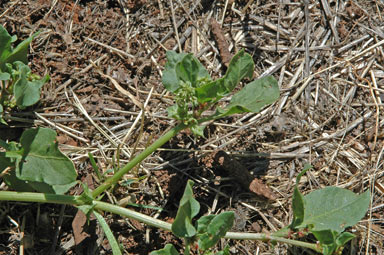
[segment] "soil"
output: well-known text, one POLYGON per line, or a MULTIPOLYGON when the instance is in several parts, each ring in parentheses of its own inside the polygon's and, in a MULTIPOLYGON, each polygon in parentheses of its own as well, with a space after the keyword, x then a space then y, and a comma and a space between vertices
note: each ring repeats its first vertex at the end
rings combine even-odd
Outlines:
MULTIPOLYGON (((208 1, 149 1, 145 0, 73 1, 16 0, 0 2, 0 22, 11 35, 17 35, 19 42, 34 33, 41 31, 30 47, 29 61, 32 71, 42 76, 48 73, 52 79, 44 86, 39 104, 25 110, 11 113, 8 126, 0 126, 0 139, 18 141, 23 130, 30 127, 50 127, 56 130, 61 150, 72 159, 78 172, 78 180, 96 188, 99 182, 88 158, 88 152, 92 152, 102 172, 113 168, 116 152, 122 165, 175 124, 167 115, 166 109, 173 103, 172 95, 165 91, 161 81, 167 50, 190 52, 196 55, 214 78, 222 77, 232 55, 242 49, 252 55, 255 62, 254 78, 272 74, 279 82, 281 93, 279 100, 258 114, 245 114, 228 117, 210 124, 205 131, 205 137, 196 138, 187 130, 180 133, 125 177, 129 185, 123 183, 104 198, 107 202, 134 203, 141 207, 127 206, 132 209, 168 222, 173 222, 187 179, 195 180, 194 192, 201 205, 200 215, 234 210, 237 220, 232 231, 270 233, 290 223, 292 216, 291 199, 296 176, 308 161, 315 167, 301 179, 300 190, 305 193, 328 186, 337 186, 360 193, 368 189, 372 192, 371 210, 362 221, 348 229, 358 237, 346 245, 343 254, 384 254, 384 170, 383 163, 384 137, 384 103, 383 2, 370 0, 340 1, 309 1, 307 9, 303 1, 208 1), (144 102, 146 106, 144 119, 135 123, 144 102), (86 114, 77 106, 76 97, 85 110, 86 114), (162 208, 161 213, 152 208, 162 208), (174 34, 175 23, 179 27, 174 34), (86 115, 94 119, 94 125, 86 115), (101 133, 96 125, 106 132, 101 133)), ((74 207, 57 205, 3 201, 0 205, 0 254, 112 254, 107 238, 94 218, 87 219, 74 207)), ((149 227, 137 221, 106 213, 105 218, 126 254, 148 254, 170 242, 181 252, 184 244, 169 232, 149 227)), ((216 249, 229 245, 231 254, 314 254, 309 251, 282 244, 272 245, 258 241, 222 240, 216 249)), ((83 188, 79 184, 69 192, 73 195, 81 193, 83 188)), ((1 190, 9 189, 2 183, 1 190)))

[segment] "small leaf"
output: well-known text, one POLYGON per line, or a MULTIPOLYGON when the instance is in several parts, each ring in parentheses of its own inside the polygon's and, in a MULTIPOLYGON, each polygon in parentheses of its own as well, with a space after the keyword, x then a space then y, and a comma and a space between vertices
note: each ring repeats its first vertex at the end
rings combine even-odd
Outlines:
POLYGON ((103 216, 95 211, 93 211, 93 213, 98 221, 103 230, 106 235, 110 245, 111 246, 113 255, 120 255, 122 254, 120 248, 120 247, 109 226, 108 224, 103 217, 103 216))
POLYGON ((175 70, 176 66, 176 64, 182 60, 187 54, 185 53, 177 53, 174 51, 167 51, 166 55, 167 57, 167 62, 165 66, 165 70, 163 71, 162 82, 165 87, 168 91, 172 92, 176 91, 179 87, 179 82, 180 82, 175 70))
POLYGON ((200 82, 204 82, 212 80, 208 72, 204 67, 192 54, 187 54, 189 55, 184 56, 181 61, 177 63, 175 68, 178 79, 184 81, 185 83, 189 83, 195 88, 200 86, 200 82))
POLYGON ((3 72, 2 73, 0 69, 0 80, 6 81, 10 79, 10 77, 11 77, 9 73, 3 72))
POLYGON ((16 99, 16 103, 18 107, 22 109, 32 105, 39 101, 41 92, 41 88, 49 79, 48 75, 41 79, 30 81, 28 80, 30 75, 31 75, 31 71, 29 67, 21 62, 18 61, 13 64, 18 72, 15 78, 14 83, 13 91, 16 99))
POLYGON ((342 247, 343 246, 348 242, 354 238, 357 237, 353 234, 348 232, 344 232, 340 234, 336 239, 336 243, 338 247, 342 247))
POLYGON ((199 218, 196 223, 197 223, 197 231, 199 234, 203 234, 203 233, 207 232, 208 226, 216 215, 207 215, 199 218))
POLYGON ((204 130, 206 126, 204 125, 196 125, 198 124, 191 126, 191 128, 190 128, 192 132, 194 135, 204 137, 204 130))
POLYGON ((230 246, 229 245, 225 245, 227 246, 221 251, 220 251, 214 255, 231 255, 230 251, 229 250, 230 246))
POLYGON ((336 238, 338 234, 336 231, 332 231, 332 230, 327 229, 325 230, 315 231, 311 231, 312 233, 316 238, 322 245, 331 245, 335 244, 336 238))
POLYGON ((175 248, 172 244, 167 244, 164 248, 156 251, 151 252, 150 255, 179 255, 179 254, 175 248))
POLYGON ((238 113, 249 112, 258 113, 264 106, 271 104, 277 100, 279 96, 279 88, 277 82, 275 78, 271 76, 267 76, 260 79, 254 81, 248 84, 241 90, 233 96, 228 106, 224 110, 218 109, 219 115, 221 117, 227 116, 238 113))
POLYGON ((29 192, 34 191, 33 188, 28 185, 25 181, 19 180, 16 176, 14 168, 15 164, 11 158, 7 157, 5 152, 0 152, 0 172, 4 174, 2 177, 6 184, 11 188, 18 191, 23 192, 29 192), (8 172, 2 172, 9 167, 10 167, 11 168, 6 171, 8 172))
POLYGON ((301 225, 304 220, 305 212, 305 202, 304 197, 300 192, 298 188, 298 185, 303 174, 304 175, 310 168, 311 170, 312 166, 308 164, 306 164, 303 169, 298 175, 296 179, 296 183, 292 199, 293 219, 293 220, 289 227, 292 229, 297 228, 297 226, 301 225))
POLYGON ((6 125, 8 124, 6 122, 3 118, 3 107, 0 103, 0 123, 6 125))
POLYGON ((12 64, 17 61, 20 61, 25 64, 28 64, 28 60, 27 58, 28 52, 28 48, 33 39, 37 36, 38 36, 39 32, 37 32, 23 41, 14 48, 10 54, 9 54, 5 60, 6 63, 10 63, 12 64))
POLYGON ((226 73, 223 77, 215 81, 208 83, 197 88, 196 89, 197 96, 199 103, 212 102, 217 102, 221 98, 232 91, 242 79, 246 77, 251 78, 253 77, 254 64, 251 56, 242 50, 233 57, 230 63, 226 73))
POLYGON ((0 26, 0 69, 1 71, 5 71, 5 63, 6 58, 10 55, 11 51, 11 48, 12 38, 7 31, 1 24, 0 26))
POLYGON ((55 141, 56 136, 56 132, 47 128, 38 128, 34 129, 29 129, 23 132, 20 141, 23 150, 22 155, 22 159, 17 159, 16 166, 16 176, 21 180, 26 181, 38 191, 60 194, 63 194, 76 184, 77 173, 71 160, 67 158, 64 154, 59 151, 58 145, 55 141), (52 189, 47 191, 47 187, 48 186, 52 189))
POLYGON ((356 236, 348 232, 344 232, 340 234, 339 235, 336 231, 328 230, 322 230, 320 231, 314 231, 313 233, 316 238, 320 243, 322 247, 323 254, 326 255, 341 254, 344 245, 349 241, 355 237, 356 236))
POLYGON ((305 205, 305 213, 304 220, 299 227, 311 226, 310 231, 332 230, 340 233, 345 230, 345 228, 355 225, 360 220, 364 217, 369 206, 370 200, 370 192, 367 191, 359 195, 348 190, 336 187, 328 187, 314 191, 304 197, 305 205))
POLYGON ((168 116, 168 117, 173 118, 179 120, 181 120, 181 117, 185 115, 187 113, 182 112, 182 109, 176 104, 173 105, 167 108, 168 116))
POLYGON ((192 220, 198 213, 200 209, 199 203, 194 199, 193 194, 192 187, 195 182, 188 180, 184 193, 179 206, 175 220, 172 225, 172 232, 178 237, 183 238, 188 237, 192 237, 196 234, 196 230, 192 224, 192 220))
MULTIPOLYGON (((206 250, 216 245, 217 242, 232 228, 234 221, 235 217, 233 212, 224 212, 212 218, 207 218, 203 220, 202 225, 203 225, 200 229, 201 232, 206 227, 206 232, 202 234, 199 234, 199 239, 198 243, 201 250, 206 250), (209 224, 206 226, 207 222, 209 224)), ((199 221, 198 224, 199 226, 199 221)))

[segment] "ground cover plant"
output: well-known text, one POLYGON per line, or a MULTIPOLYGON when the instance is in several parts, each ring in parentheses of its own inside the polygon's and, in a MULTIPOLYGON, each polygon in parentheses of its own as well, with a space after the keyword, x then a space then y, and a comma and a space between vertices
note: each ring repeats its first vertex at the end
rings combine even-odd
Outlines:
POLYGON ((42 78, 37 75, 33 74, 28 66, 27 54, 28 52, 28 47, 31 42, 39 33, 36 33, 28 38, 21 42, 14 48, 12 44, 17 40, 17 36, 11 36, 4 27, 0 25, 0 123, 6 124, 6 123, 3 117, 4 111, 10 110, 15 107, 20 109, 24 109, 29 106, 33 105, 39 101, 41 92, 41 87, 49 80, 49 76, 47 75, 42 78))
MULTIPOLYGON (((110 242, 113 254, 122 254, 120 247, 107 223, 100 212, 107 211, 138 220, 149 225, 172 231, 176 236, 185 240, 184 254, 190 254, 192 248, 200 254, 213 254, 210 250, 221 238, 250 239, 286 243, 303 247, 328 255, 341 253, 343 246, 355 236, 343 231, 348 227, 353 226, 364 216, 368 208, 370 199, 369 190, 360 196, 350 191, 335 187, 330 187, 315 191, 305 196, 300 193, 297 186, 301 177, 310 167, 302 171, 297 178, 293 199, 294 218, 291 224, 280 231, 270 234, 233 233, 229 231, 233 225, 235 217, 233 212, 224 212, 220 214, 203 216, 194 222, 193 218, 199 213, 200 207, 199 203, 193 196, 192 188, 193 182, 188 182, 181 200, 176 217, 172 225, 116 205, 100 201, 104 192, 117 185, 119 180, 148 156, 167 142, 179 132, 188 128, 197 136, 203 136, 206 122, 234 114, 248 112, 258 112, 265 106, 274 102, 279 97, 279 89, 276 80, 270 76, 257 79, 245 85, 243 89, 235 93, 228 104, 222 108, 217 106, 221 99, 230 94, 243 78, 252 79, 254 66, 251 56, 243 51, 238 52, 232 59, 224 76, 216 80, 212 80, 207 71, 193 55, 169 51, 163 77, 163 83, 166 89, 175 94, 175 105, 168 108, 169 116, 178 120, 178 124, 124 166, 116 170, 113 176, 108 178, 94 190, 90 190, 85 183, 81 183, 85 192, 78 196, 69 196, 63 195, 76 184, 77 174, 71 161, 58 150, 55 131, 46 128, 28 129, 21 135, 20 143, 0 141, 0 145, 6 152, 0 152, 0 168, 3 178, 9 187, 20 192, 0 191, 0 200, 68 204, 76 206, 88 216, 93 214, 99 222, 110 242), (319 242, 314 244, 292 240, 312 233, 319 242), (204 112, 208 109, 214 109, 213 114, 205 116, 204 112), (27 192, 34 191, 41 193, 27 192)), ((153 252, 152 254, 179 254, 173 245, 168 245, 163 249, 153 252)), ((217 254, 229 254, 229 246, 225 248, 217 254)))
MULTIPOLYGON (((42 153, 20 155, 22 133, 32 127, 40 129, 28 134, 52 136, 48 128, 56 130, 55 146, 47 146, 51 163, 55 157, 61 158, 55 147, 70 159, 62 160, 63 166, 73 164, 76 171, 69 171, 68 181, 75 172, 77 183, 65 195, 78 196, 86 190, 79 182, 87 183, 90 193, 147 147, 182 121, 169 117, 167 109, 175 104, 176 94, 166 90, 161 81, 165 70, 168 50, 191 53, 203 64, 213 81, 223 77, 233 56, 242 50, 251 55, 254 62, 253 77, 275 76, 281 94, 274 104, 265 106, 259 113, 236 114, 198 124, 196 128, 206 125, 202 136, 193 134, 192 129, 184 129, 133 168, 115 185, 100 194, 101 201, 120 206, 156 219, 160 227, 154 227, 136 220, 98 209, 91 213, 88 223, 85 214, 75 206, 52 203, 0 201, 0 253, 9 254, 113 254, 107 236, 113 235, 124 254, 146 254, 173 246, 179 255, 185 251, 185 241, 172 233, 172 227, 188 179, 194 181, 193 196, 200 205, 200 212, 190 221, 195 230, 200 217, 234 212, 234 225, 217 244, 205 251, 196 248, 200 240, 197 234, 190 243, 190 253, 217 253, 229 247, 230 254, 315 254, 311 249, 282 242, 234 239, 238 234, 250 233, 252 237, 272 236, 316 245, 317 239, 306 227, 289 228, 294 219, 293 200, 296 178, 307 162, 314 166, 300 177, 298 188, 312 209, 313 192, 335 187, 346 189, 362 200, 370 189, 369 211, 361 221, 343 230, 357 236, 345 244, 342 254, 384 254, 383 193, 383 92, 382 39, 384 2, 371 0, 331 1, 134 1, 109 0, 73 1, 56 1, 1 1, 0 6, 0 22, 11 36, 17 35, 17 40, 11 44, 15 49, 19 43, 39 32, 29 45, 28 66, 33 74, 50 75, 50 79, 41 89, 41 97, 38 103, 22 109, 11 103, 6 108, 3 117, 7 125, 0 124, 0 138, 10 146, 8 153, 29 170, 33 167, 22 161, 23 157, 36 161, 42 153), (252 179, 252 188, 239 180, 239 172, 252 179), (107 224, 111 231, 102 231, 107 224)), ((42 192, 58 192, 66 186, 38 172, 43 181, 49 182, 42 192)), ((216 113, 213 107, 201 113, 191 104, 188 109, 192 115, 189 123, 216 113)), ((213 105, 225 110, 234 94, 252 80, 247 79, 230 94, 213 105)), ((20 186, 30 192, 44 182, 21 181, 20 186)), ((13 190, 0 177, 0 191, 13 190)), ((23 145, 39 148, 23 135, 23 145)), ((336 234, 326 242, 332 244, 342 230, 335 227, 336 234)), ((311 219, 304 219, 302 223, 312 225, 311 219)), ((10 171, 15 163, 9 161, 10 171)))

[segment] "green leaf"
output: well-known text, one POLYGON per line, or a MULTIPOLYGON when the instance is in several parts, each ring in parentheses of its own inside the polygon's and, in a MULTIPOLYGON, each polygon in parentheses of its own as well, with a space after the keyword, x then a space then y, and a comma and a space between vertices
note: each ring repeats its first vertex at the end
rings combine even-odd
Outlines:
POLYGON ((315 231, 330 230, 336 231, 337 233, 341 233, 346 228, 354 225, 363 218, 369 206, 370 200, 370 192, 367 191, 359 195, 348 190, 336 187, 327 187, 323 189, 316 190, 305 196, 304 195, 305 211, 304 220, 299 227, 303 227, 310 226, 311 232, 315 231))
POLYGON ((29 192, 33 191, 33 188, 28 185, 25 181, 22 181, 17 178, 15 174, 14 165, 15 167, 14 161, 13 163, 14 160, 8 157, 7 157, 5 152, 0 152, 0 172, 3 172, 6 168, 10 167, 11 169, 8 170, 2 177, 6 184, 13 189, 23 192, 29 192))
POLYGON ((335 246, 336 244, 336 237, 338 236, 338 232, 327 229, 325 230, 315 231, 311 231, 312 233, 321 244, 324 245, 328 246, 331 245, 335 246))
POLYGON ((19 44, 12 50, 11 54, 9 54, 5 60, 6 63, 11 63, 11 64, 17 61, 20 61, 25 64, 28 64, 27 53, 28 55, 28 48, 33 39, 37 36, 38 36, 39 32, 37 32, 23 41, 19 44))
POLYGON ((2 73, 0 69, 0 81, 3 80, 1 81, 6 81, 10 79, 10 77, 11 77, 9 73, 3 72, 2 73))
POLYGON ((67 158, 64 154, 59 151, 57 142, 55 142, 56 134, 55 130, 44 128, 38 128, 34 129, 29 129, 23 132, 20 142, 23 149, 22 154, 22 159, 16 159, 16 175, 20 180, 27 181, 37 191, 50 193, 63 194, 76 184, 77 173, 71 160, 67 158))
POLYGON ((345 244, 351 240, 356 237, 354 234, 348 232, 344 232, 340 234, 336 239, 336 243, 338 247, 344 246, 345 244))
MULTIPOLYGON (((0 152, 0 172, 2 172, 8 167, 10 167, 6 174, 4 174, 2 178, 8 186, 9 187, 17 191, 24 192, 31 192, 35 190, 25 181, 21 180, 20 179, 16 177, 15 168, 15 163, 16 159, 13 157, 9 157, 9 152, 0 152)), ((16 143, 15 142, 5 143, 4 141, 0 140, 0 146, 7 150, 13 150, 15 151, 19 149, 16 143)), ((19 155, 18 153, 15 154, 19 155)))
POLYGON ((110 245, 111 246, 113 255, 120 255, 122 254, 120 248, 120 247, 109 226, 107 222, 105 220, 102 215, 101 215, 95 211, 93 211, 93 213, 98 221, 103 230, 106 235, 110 245))
POLYGON ((257 113, 265 106, 271 104, 277 100, 279 96, 279 89, 278 84, 275 78, 271 76, 267 76, 260 79, 254 81, 248 84, 241 90, 233 96, 228 106, 224 109, 218 109, 218 113, 219 117, 222 117, 238 113, 249 112, 257 113))
POLYGON ((27 65, 28 62, 27 57, 28 51, 28 47, 32 40, 40 33, 38 32, 36 33, 20 43, 13 50, 11 44, 16 41, 17 37, 15 36, 10 36, 4 27, 0 25, 0 70, 5 72, 6 67, 6 63, 10 63, 12 64, 17 61, 20 61, 27 65))
POLYGON ((15 65, 17 71, 14 79, 14 83, 13 92, 16 99, 17 106, 21 109, 34 104, 39 101, 41 92, 41 87, 49 80, 49 76, 47 75, 41 79, 29 81, 30 74, 31 76, 31 71, 29 67, 21 62, 18 61, 13 64, 15 65))
POLYGON ((298 188, 298 185, 302 176, 310 169, 313 167, 307 163, 305 166, 304 164, 304 169, 299 173, 296 179, 296 182, 292 199, 293 219, 293 220, 289 227, 292 229, 297 228, 297 226, 301 225, 304 220, 305 212, 305 202, 304 197, 300 192, 298 188))
POLYGON ((202 234, 206 232, 207 232, 208 226, 215 217, 217 215, 205 215, 207 216, 203 216, 197 220, 197 230, 198 234, 202 234))
POLYGON ((196 125, 198 124, 191 126, 191 128, 190 128, 192 132, 194 135, 204 137, 204 130, 206 126, 204 125, 196 125))
POLYGON ((177 53, 174 51, 167 51, 166 55, 167 57, 167 62, 165 66, 165 70, 163 72, 162 78, 162 82, 165 87, 168 91, 172 92, 176 91, 179 87, 180 80, 176 73, 176 70, 175 70, 177 63, 181 61, 187 54, 185 53, 177 53))
POLYGON ((150 255, 179 255, 179 254, 175 248, 172 244, 167 244, 164 248, 156 251, 151 252, 150 255))
POLYGON ((177 63, 175 68, 178 79, 187 83, 191 84, 193 88, 199 87, 200 83, 202 82, 206 82, 211 80, 211 78, 208 72, 204 67, 192 54, 187 54, 189 55, 184 56, 181 61, 177 63))
POLYGON ((335 231, 329 230, 322 230, 320 231, 314 231, 313 233, 317 240, 319 241, 322 248, 323 254, 326 255, 341 254, 344 245, 349 241, 355 237, 356 236, 348 232, 344 232, 340 234, 335 231))
POLYGON ((193 194, 192 187, 195 182, 188 180, 184 193, 179 206, 175 220, 172 225, 172 232, 178 237, 183 238, 188 237, 192 237, 196 234, 196 230, 192 224, 192 220, 198 213, 200 209, 199 203, 194 199, 193 194))
POLYGON ((1 24, 0 26, 0 70, 3 71, 5 70, 5 63, 6 58, 10 55, 11 51, 11 48, 12 38, 7 31, 1 24))
POLYGON ((218 252, 218 253, 215 254, 217 255, 230 255, 231 254, 229 250, 230 246, 229 248, 229 245, 226 245, 226 246, 223 250, 218 252))
POLYGON ((199 219, 197 223, 198 224, 199 240, 198 239, 199 249, 206 250, 216 245, 217 242, 232 228, 234 221, 235 217, 233 212, 224 212, 220 214, 213 217, 202 217, 202 220, 199 219))
POLYGON ((0 103, 0 124, 8 125, 7 124, 6 122, 3 118, 3 107, 0 103))
POLYGON ((236 86, 243 78, 247 77, 251 79, 253 75, 254 65, 252 57, 248 54, 241 50, 233 57, 230 63, 226 73, 223 77, 215 81, 208 83, 197 88, 196 89, 197 96, 199 103, 212 102, 217 102, 221 98, 231 92, 236 86))
POLYGON ((96 162, 92 154, 92 153, 89 152, 88 155, 90 162, 96 174, 99 181, 103 180, 103 178, 102 174, 101 174, 96 162))

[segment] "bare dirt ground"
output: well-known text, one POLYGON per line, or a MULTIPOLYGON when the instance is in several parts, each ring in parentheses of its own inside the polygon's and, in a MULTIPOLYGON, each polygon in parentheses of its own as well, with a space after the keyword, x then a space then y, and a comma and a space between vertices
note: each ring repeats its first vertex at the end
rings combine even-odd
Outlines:
MULTIPOLYGON (((61 149, 74 161, 81 181, 87 182, 90 187, 97 186, 97 180, 88 159, 89 151, 96 157, 99 168, 104 172, 113 167, 118 145, 122 145, 119 156, 121 165, 176 123, 167 117, 166 108, 172 104, 172 96, 165 91, 160 81, 167 49, 194 53, 214 77, 222 76, 229 58, 242 48, 253 56, 256 66, 253 76, 273 75, 279 82, 281 95, 278 101, 258 114, 238 115, 209 124, 205 138, 195 138, 188 132, 181 133, 126 177, 127 182, 104 198, 115 203, 132 202, 142 206, 130 208, 169 222, 175 217, 177 206, 187 179, 194 179, 196 198, 202 205, 202 214, 233 210, 236 214, 235 232, 272 232, 290 223, 292 217, 291 200, 295 179, 305 163, 310 162, 314 167, 301 181, 300 188, 305 193, 330 185, 346 188, 358 193, 371 189, 372 201, 369 212, 361 222, 349 230, 359 236, 346 246, 342 254, 384 254, 384 172, 383 162, 384 140, 384 103, 384 42, 383 1, 376 0, 336 1, 287 1, 227 1, 142 0, 78 1, 15 0, 0 2, 0 23, 10 32, 22 40, 37 31, 42 31, 31 46, 29 63, 33 71, 41 75, 48 73, 52 78, 44 87, 40 104, 27 112, 13 113, 10 127, 0 126, 1 137, 17 140, 23 128, 33 126, 51 127, 57 131, 61 149), (268 186, 274 199, 257 196, 242 188, 230 174, 220 172, 214 162, 214 151, 224 151, 268 186), (140 109, 131 98, 146 103, 145 119, 140 118, 140 109), (147 206, 163 208, 161 213, 147 206)), ((108 242, 93 218, 87 226, 84 217, 75 208, 56 205, 1 202, 0 254, 112 254, 108 242)), ((180 250, 183 243, 171 234, 116 215, 104 214, 126 254, 145 254, 172 242, 180 250)), ((313 254, 308 251, 281 244, 274 246, 260 242, 223 240, 219 246, 230 245, 232 254, 313 254)), ((78 194, 82 191, 78 185, 70 194, 78 194)))

